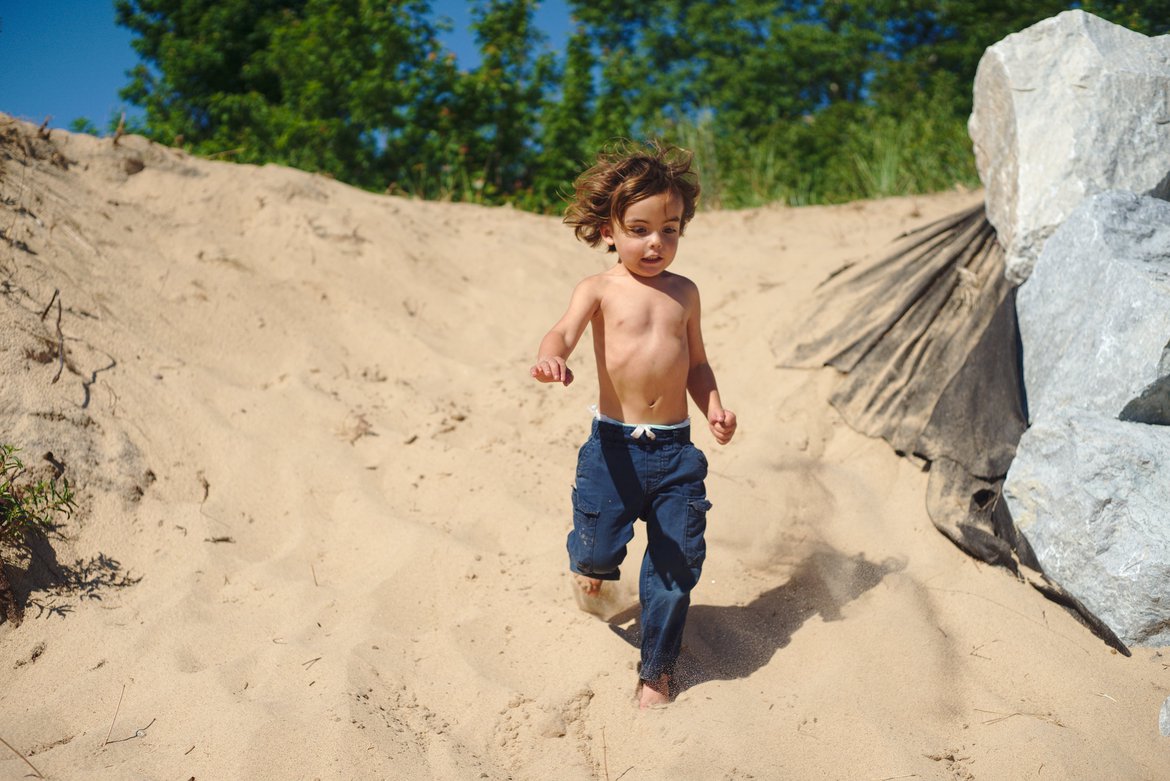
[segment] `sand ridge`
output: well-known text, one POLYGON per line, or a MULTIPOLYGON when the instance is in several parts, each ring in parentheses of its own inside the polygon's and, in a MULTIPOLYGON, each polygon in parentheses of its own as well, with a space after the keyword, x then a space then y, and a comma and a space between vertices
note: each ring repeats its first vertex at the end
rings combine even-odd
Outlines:
MULTIPOLYGON (((826 402, 834 372, 779 369, 769 346, 778 332, 800 339, 799 306, 835 267, 885 251, 898 233, 977 202, 981 194, 960 192, 835 206, 700 213, 689 227, 674 267, 701 287, 706 343, 727 404, 741 416, 736 441, 721 449, 701 427, 695 437, 711 460, 709 556, 683 644, 683 692, 671 707, 640 714, 632 705, 636 587, 620 584, 609 622, 576 611, 565 564, 569 485, 596 388, 588 349, 575 354, 573 387, 538 386, 526 373, 539 338, 564 308, 574 282, 608 263, 554 219, 506 209, 381 197, 298 171, 200 160, 135 137, 104 141, 54 130, 41 152, 5 160, 0 187, 8 243, 0 243, 6 288, 2 313, 5 435, 34 460, 51 450, 77 485, 83 510, 54 549, 74 588, 33 590, 23 626, 0 625, 1 735, 49 778, 699 778, 1160 778, 1170 764, 1170 744, 1157 733, 1157 710, 1170 691, 1166 649, 1137 648, 1131 660, 1113 653, 1059 608, 1004 572, 972 561, 934 531, 924 510, 925 473, 848 428, 826 402), (39 317, 57 289, 68 365, 54 384, 55 316, 39 317)), ((30 769, 13 754, 0 754, 0 777, 23 777, 30 769)), ((0 118, 1 130, 35 138, 36 128, 0 118)))

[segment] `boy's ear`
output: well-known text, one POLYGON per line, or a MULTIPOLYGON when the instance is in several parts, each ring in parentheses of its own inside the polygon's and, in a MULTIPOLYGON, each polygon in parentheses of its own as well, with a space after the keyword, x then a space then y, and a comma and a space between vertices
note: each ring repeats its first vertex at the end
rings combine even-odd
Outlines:
POLYGON ((615 241, 612 229, 610 225, 606 224, 599 228, 599 232, 605 244, 611 247, 615 246, 615 241))

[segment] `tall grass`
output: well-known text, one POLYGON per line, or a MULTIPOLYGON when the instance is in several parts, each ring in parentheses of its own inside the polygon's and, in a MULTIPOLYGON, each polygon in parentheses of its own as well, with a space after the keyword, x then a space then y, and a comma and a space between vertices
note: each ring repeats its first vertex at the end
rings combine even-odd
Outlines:
MULTIPOLYGON (((872 106, 842 103, 774 127, 760 137, 749 139, 718 125, 708 113, 695 120, 673 124, 662 133, 664 139, 694 152, 703 187, 702 208, 749 208, 775 203, 791 205, 825 204, 947 190, 959 185, 975 187, 979 184, 965 118, 939 113, 937 106, 954 105, 946 96, 928 90, 901 107, 896 115, 872 106)), ((572 181, 554 182, 538 170, 533 172, 537 186, 520 184, 512 191, 498 190, 489 183, 486 170, 464 170, 459 161, 418 164, 411 181, 397 183, 388 191, 420 198, 488 204, 509 204, 521 209, 543 213, 562 213, 565 195, 572 192, 572 181)))
POLYGON ((912 110, 901 117, 881 116, 869 108, 846 111, 829 111, 775 128, 766 138, 749 143, 718 132, 708 124, 696 123, 675 128, 678 143, 694 151, 704 186, 703 203, 708 208, 748 208, 776 202, 791 205, 839 203, 855 200, 943 191, 958 185, 977 187, 978 179, 965 121, 957 118, 940 118, 912 110))

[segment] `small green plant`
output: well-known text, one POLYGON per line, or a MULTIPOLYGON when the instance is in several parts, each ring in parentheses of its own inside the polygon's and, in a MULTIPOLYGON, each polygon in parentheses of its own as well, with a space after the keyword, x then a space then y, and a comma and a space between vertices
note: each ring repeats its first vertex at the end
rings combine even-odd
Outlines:
POLYGON ((0 444, 0 548, 25 548, 27 536, 31 533, 45 534, 55 529, 57 517, 68 518, 76 508, 74 497, 67 480, 43 479, 35 481, 28 477, 25 467, 17 455, 18 449, 10 445, 0 444))

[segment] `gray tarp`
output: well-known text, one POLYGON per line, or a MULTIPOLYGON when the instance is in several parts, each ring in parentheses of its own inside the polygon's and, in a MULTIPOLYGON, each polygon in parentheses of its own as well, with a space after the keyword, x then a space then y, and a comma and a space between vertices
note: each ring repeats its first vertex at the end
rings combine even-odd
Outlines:
POLYGON ((892 253, 878 260, 851 265, 832 273, 819 287, 808 312, 797 322, 806 339, 794 345, 787 335, 778 336, 772 347, 784 365, 806 367, 833 366, 843 374, 830 400, 849 425, 865 434, 886 439, 898 453, 918 460, 930 473, 926 501, 934 525, 965 552, 983 561, 1007 567, 1055 601, 1067 607, 1104 641, 1128 655, 1129 651, 1113 632, 1071 595, 1045 575, 1025 537, 1017 530, 1000 491, 1027 419, 1015 308, 1015 288, 1005 279, 1003 252, 981 205, 906 234, 892 253))

